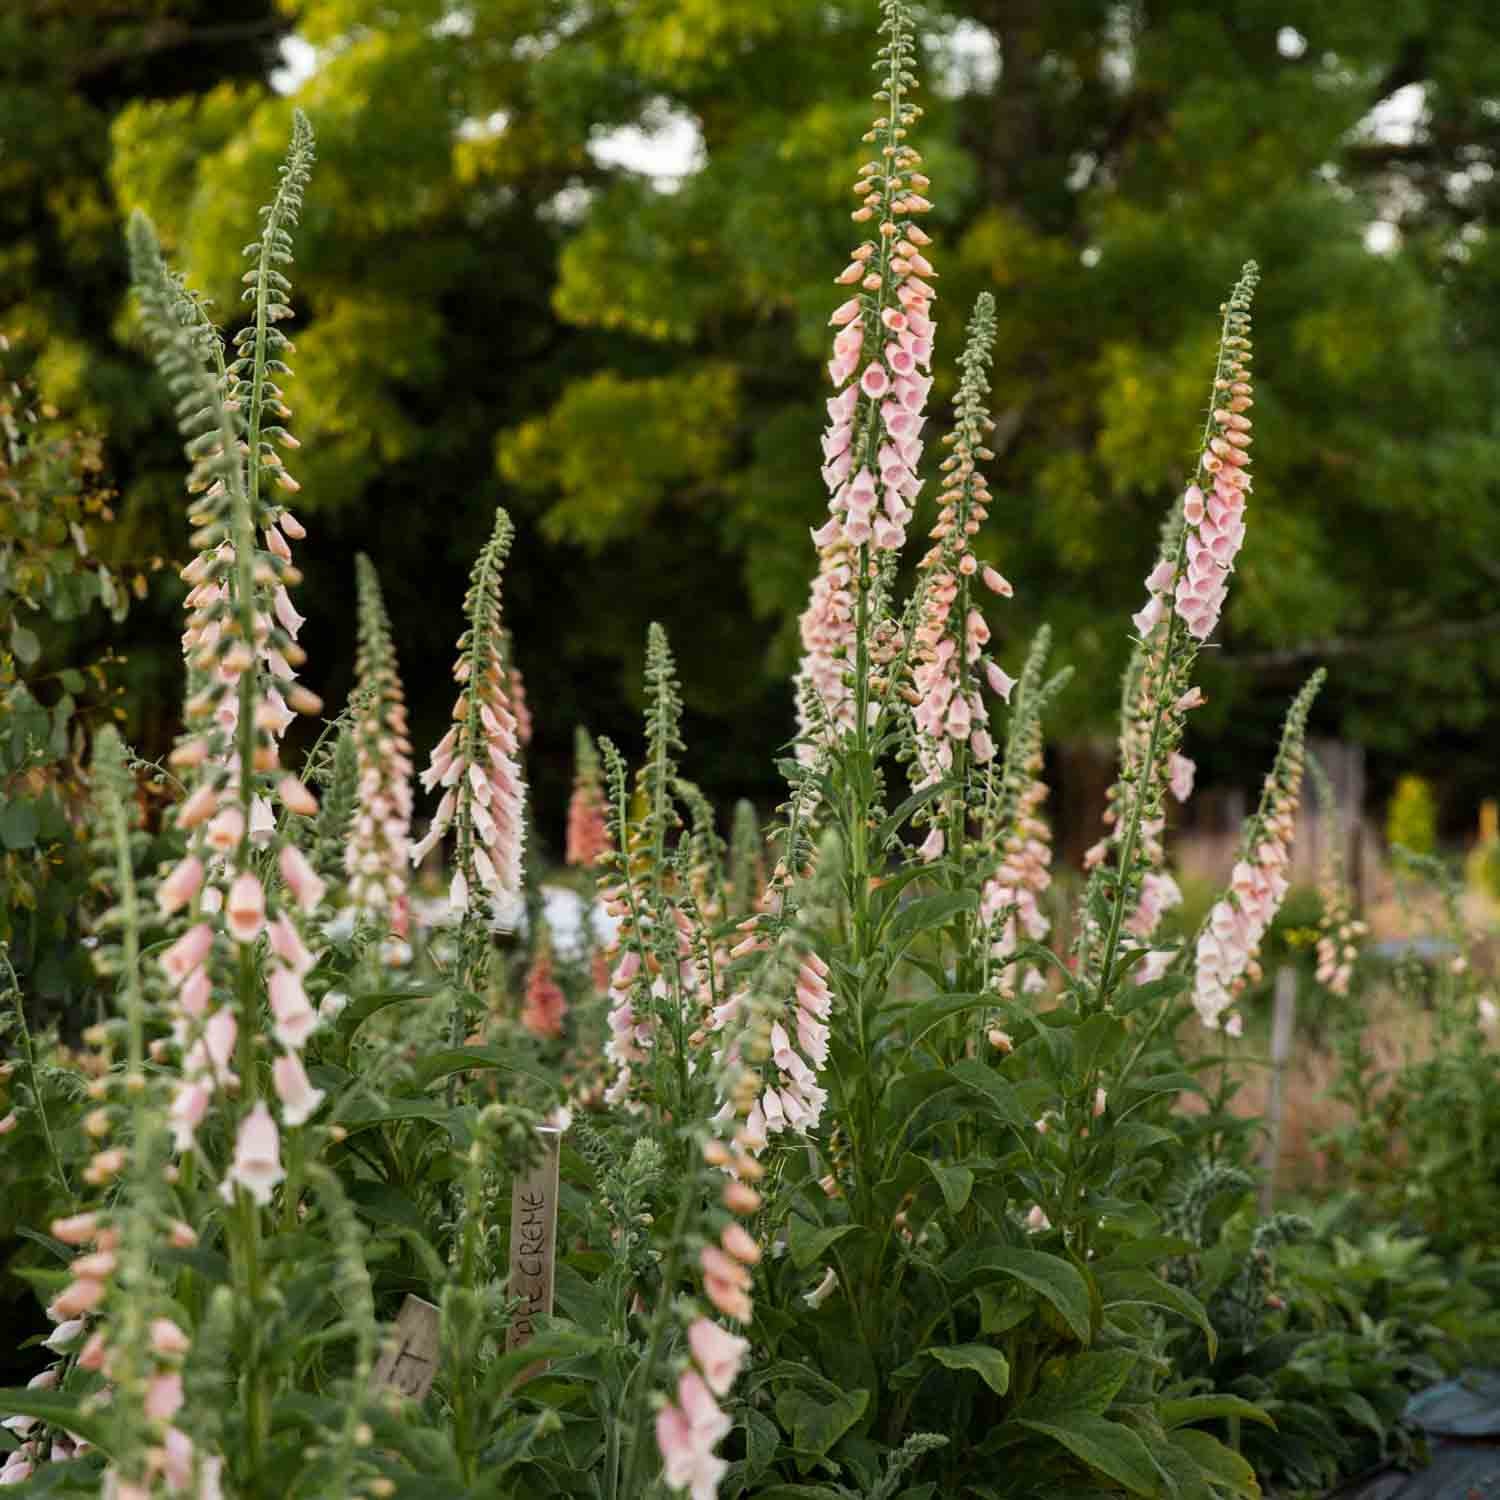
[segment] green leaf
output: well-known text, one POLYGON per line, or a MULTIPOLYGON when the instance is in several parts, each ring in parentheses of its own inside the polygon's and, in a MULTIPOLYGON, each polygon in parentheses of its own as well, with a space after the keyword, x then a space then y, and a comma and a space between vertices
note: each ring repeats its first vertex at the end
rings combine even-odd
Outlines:
POLYGON ((934 1029, 949 1019, 972 1011, 994 1009, 995 997, 993 993, 979 994, 956 994, 944 995, 909 1006, 899 1005, 889 1007, 881 1017, 887 1030, 900 1027, 909 1046, 915 1047, 934 1029))
POLYGON ((1157 1414, 1163 1426, 1170 1429, 1209 1419, 1221 1417, 1236 1417, 1274 1427, 1275 1423, 1269 1414, 1253 1403, 1236 1396, 1224 1394, 1213 1394, 1163 1400, 1157 1403, 1157 1414))
POLYGON ((1125 1026, 1116 1018, 1105 1013, 1097 1013, 1086 1018, 1076 1029, 1074 1037, 1074 1059, 1080 1078, 1095 1069, 1108 1064, 1126 1036, 1125 1026))
POLYGON ((387 1183, 370 1180, 359 1180, 350 1185, 348 1193, 358 1210, 366 1217, 376 1222, 398 1225, 424 1234, 426 1225, 421 1213, 406 1195, 387 1183))
POLYGON ((1081 1353, 1068 1358, 1060 1371, 1044 1381, 1015 1414, 1020 1417, 1039 1420, 1060 1419, 1081 1412, 1102 1416, 1107 1412, 1137 1363, 1137 1355, 1126 1348, 1105 1351, 1081 1353))
POLYGON ((780 1434, 775 1424, 764 1414, 747 1406, 743 1414, 746 1437, 746 1474, 752 1479, 766 1471, 774 1461, 780 1442, 780 1434))
POLYGON ((347 1041, 362 1023, 380 1010, 392 1005, 407 1001, 431 998, 435 991, 425 988, 415 988, 410 990, 379 991, 357 995, 339 1015, 335 1024, 339 1032, 347 1041))
POLYGON ((957 787, 958 783, 955 779, 949 778, 930 785, 908 797, 878 826, 872 842, 872 847, 876 852, 885 850, 891 840, 915 812, 932 801, 957 787))
POLYGON ((1158 1488, 1158 1475, 1146 1446, 1133 1430, 1123 1425, 1089 1413, 1076 1413, 1051 1422, 1017 1418, 1017 1424, 1051 1438, 1092 1468, 1108 1476, 1134 1494, 1152 1496, 1158 1488))
POLYGON ((41 652, 40 642, 35 633, 20 624, 19 618, 13 616, 12 621, 10 646, 13 653, 22 666, 30 667, 39 659, 41 652))
POLYGON ((422 1058, 415 1066, 414 1073, 419 1085, 424 1087, 458 1073, 475 1070, 500 1069, 517 1072, 542 1084, 550 1095, 556 1091, 556 1080, 538 1067, 499 1049, 487 1047, 467 1047, 441 1051, 422 1058))
POLYGON ((28 799, 15 798, 7 802, 0 814, 0 841, 7 850, 18 851, 28 849, 34 845, 40 828, 40 819, 36 803, 28 799))
POLYGON ((1339 1407, 1357 1423, 1373 1433, 1375 1437, 1383 1442, 1386 1435, 1386 1425, 1366 1397, 1357 1392, 1351 1391, 1343 1394, 1338 1401, 1339 1407))
POLYGON ((960 1165, 946 1165, 928 1158, 922 1158, 924 1164, 937 1182, 950 1212, 956 1214, 960 1212, 968 1200, 973 1187, 974 1175, 971 1169, 960 1165))
POLYGON ((508 1395, 515 1384, 531 1366, 541 1361, 558 1360, 594 1353, 610 1346, 609 1339, 563 1330, 552 1329, 538 1332, 525 1344, 498 1357, 485 1369, 485 1388, 492 1398, 508 1395))
POLYGON ((960 1345, 929 1348, 922 1352, 951 1370, 968 1370, 977 1373, 996 1394, 1003 1395, 1008 1391, 1010 1370, 1008 1362, 1000 1351, 987 1345, 977 1344, 960 1345))
POLYGON ((848 1224, 829 1227, 814 1227, 806 1220, 794 1217, 790 1222, 788 1234, 790 1254, 795 1268, 805 1270, 822 1260, 829 1247, 858 1226, 848 1224))
POLYGON ((338 1108, 336 1121, 351 1133, 391 1122, 422 1119, 444 1127, 455 1141, 468 1142, 468 1129, 465 1110, 448 1108, 442 1099, 405 1097, 386 1100, 355 1098, 338 1108))
POLYGON ((1125 1087, 1134 1102, 1140 1102, 1141 1098, 1160 1093, 1192 1092, 1202 1094, 1203 1090, 1198 1081, 1186 1072, 1168 1072, 1144 1079, 1131 1081, 1125 1087))
POLYGON ((1126 1241, 1114 1247, 1093 1266, 1096 1273, 1153 1264, 1192 1253, 1197 1249, 1193 1242, 1180 1237, 1156 1235, 1126 1241))
POLYGON ((1088 1343, 1091 1336, 1090 1301, 1088 1286, 1078 1269, 1062 1258, 1042 1251, 988 1247, 968 1256, 960 1251, 958 1273, 964 1281, 994 1272, 1017 1280, 1045 1298, 1053 1305, 1080 1342, 1088 1343))
POLYGON ((1153 1273, 1143 1269, 1100 1272, 1098 1281, 1101 1298, 1106 1308, 1125 1303, 1141 1303, 1177 1313, 1196 1324, 1205 1335, 1210 1359, 1216 1358, 1217 1335, 1202 1303, 1190 1292, 1164 1281, 1153 1273))
POLYGON ((1260 1490, 1253 1468, 1243 1457, 1209 1434, 1189 1427, 1172 1431, 1169 1441, 1175 1447, 1185 1452, 1214 1483, 1248 1496, 1259 1496, 1260 1490))
POLYGON ((21 1238, 31 1241, 65 1264, 71 1263, 76 1252, 50 1235, 42 1233, 25 1226, 17 1225, 12 1232, 21 1238))
POLYGON ((1013 1286, 1008 1286, 1001 1292, 990 1286, 980 1286, 975 1293, 980 1306, 980 1330, 987 1334, 997 1334, 1009 1331, 1027 1318, 1036 1304, 1030 1296, 1013 1286))
POLYGON ((181 1266, 193 1271, 211 1286, 227 1286, 231 1278, 230 1261, 220 1252, 204 1245, 184 1248, 167 1247, 158 1252, 159 1258, 164 1262, 181 1266))
POLYGON ((793 1447, 798 1453, 821 1458, 863 1415, 869 1400, 869 1391, 865 1389, 839 1393, 830 1397, 815 1396, 795 1387, 781 1391, 774 1406, 783 1427, 791 1432, 793 1447))
POLYGON ((84 1398, 72 1393, 28 1389, 0 1390, 0 1408, 9 1416, 32 1417, 77 1435, 107 1453, 111 1453, 110 1427, 105 1415, 97 1411, 84 1412, 82 1405, 84 1398))
POLYGON ((756 1500, 854 1500, 852 1492, 844 1488, 818 1484, 801 1485, 797 1484, 781 1484, 768 1489, 755 1491, 756 1500))
POLYGON ((963 1059, 947 1071, 951 1079, 979 1094, 1003 1121, 1019 1130, 1031 1129, 1033 1122, 1021 1106, 1013 1086, 988 1065, 976 1059, 963 1059))
POLYGON ((978 901, 978 892, 971 890, 956 892, 942 892, 915 900, 899 909, 889 925, 887 939, 898 951, 922 932, 941 927, 957 913, 975 908, 978 901))

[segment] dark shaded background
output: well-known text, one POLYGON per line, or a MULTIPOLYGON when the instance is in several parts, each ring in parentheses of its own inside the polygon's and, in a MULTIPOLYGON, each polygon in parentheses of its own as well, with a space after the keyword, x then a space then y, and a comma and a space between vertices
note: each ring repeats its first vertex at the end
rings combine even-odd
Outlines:
MULTIPOLYGON (((633 745, 646 622, 662 620, 683 663, 691 770, 712 793, 774 799, 771 753, 791 729, 788 680, 822 498, 816 468, 831 278, 852 239, 846 193, 867 119, 874 7, 842 0, 639 0, 602 7, 557 0, 315 0, 285 9, 261 0, 12 0, 0 17, 0 323, 61 419, 100 428, 121 503, 101 545, 120 569, 186 556, 179 450, 125 303, 122 215, 142 205, 226 322, 234 317, 241 249, 273 184, 292 100, 267 85, 292 31, 317 47, 318 67, 294 93, 320 134, 296 272, 294 428, 300 434, 308 680, 337 705, 352 667, 352 553, 371 552, 392 612, 420 747, 440 732, 465 572, 500 503, 518 520, 507 605, 538 726, 532 761, 543 838, 557 844, 575 722, 633 745), (674 184, 613 164, 618 129, 675 120, 695 121, 703 143, 693 171, 674 184)), ((936 413, 951 395, 959 325, 980 288, 1000 301, 994 402, 1004 436, 986 550, 1018 588, 991 618, 1014 659, 1044 619, 1078 675, 1052 730, 1065 743, 1108 735, 1117 679, 1161 513, 1193 455, 1222 297, 1245 257, 1259 258, 1257 486, 1247 542, 1191 744, 1206 782, 1256 782, 1287 699, 1318 660, 1332 669, 1314 729, 1365 743, 1377 798, 1403 769, 1435 773, 1452 828, 1491 787, 1500 526, 1493 164, 1500 137, 1500 57, 1489 3, 1103 3, 999 0, 920 9, 931 80, 918 141, 928 156, 941 294, 936 413)), ((102 620, 47 638, 44 667, 114 644, 124 654, 130 734, 146 754, 164 750, 176 724, 180 585, 162 573, 122 627, 102 620)))

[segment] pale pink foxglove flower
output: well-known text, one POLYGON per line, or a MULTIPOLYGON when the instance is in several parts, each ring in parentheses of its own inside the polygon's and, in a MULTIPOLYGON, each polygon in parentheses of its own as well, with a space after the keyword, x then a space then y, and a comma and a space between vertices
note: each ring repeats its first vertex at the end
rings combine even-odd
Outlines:
POLYGON ((43 1346, 55 1352, 67 1352, 85 1330, 85 1321, 80 1318, 70 1318, 59 1323, 43 1342, 43 1346))
POLYGON ((688 1343, 691 1354, 709 1388, 715 1395, 723 1396, 731 1389, 750 1347, 748 1340, 728 1332, 710 1319, 699 1317, 688 1328, 688 1343))
POLYGON ((252 872, 242 871, 231 884, 226 905, 226 921, 230 934, 238 942, 247 944, 255 941, 264 927, 265 907, 265 896, 259 880, 252 872))
POLYGON ((198 923, 193 926, 162 953, 160 961, 169 979, 175 984, 181 984, 208 956, 213 944, 213 930, 207 923, 198 923))
POLYGON ((230 1172, 220 1191, 226 1202, 233 1203, 235 1186, 243 1188, 258 1206, 270 1205, 274 1188, 286 1177, 279 1156, 279 1133, 274 1119, 263 1100, 258 1102, 242 1120, 237 1133, 234 1159, 230 1172))
POLYGON ((1186 803, 1192 795, 1196 769, 1195 761, 1174 750, 1168 758, 1168 773, 1170 790, 1179 803, 1186 803))
POLYGON ((296 1127, 305 1124, 315 1112, 326 1094, 312 1085, 300 1058, 296 1052, 287 1052, 277 1058, 272 1069, 273 1085, 282 1107, 282 1118, 288 1126, 296 1127))
POLYGON ((705 1293, 718 1310, 737 1321, 748 1323, 753 1315, 753 1306, 749 1294, 751 1283, 750 1273, 739 1261, 714 1246, 706 1246, 700 1253, 700 1269, 704 1279, 705 1293))
POLYGON ((271 951, 284 966, 299 976, 305 975, 314 963, 313 955, 308 951, 295 924, 284 910, 270 922, 267 928, 271 951))
POLYGON ((291 969, 273 965, 268 984, 270 1005, 274 1020, 274 1033, 278 1041, 289 1050, 300 1050, 317 1025, 318 1017, 303 989, 300 977, 291 969))
POLYGON ((160 885, 157 892, 158 906, 163 916, 169 916, 191 901, 202 884, 205 872, 202 860, 190 854, 180 862, 160 885))
POLYGON ((179 1357, 188 1354, 191 1344, 188 1335, 170 1318, 159 1317, 152 1320, 149 1326, 149 1334, 152 1352, 163 1357, 179 1357))
POLYGON ((104 1298, 106 1287, 102 1280, 89 1277, 81 1277, 68 1285, 47 1307, 48 1316, 58 1323, 79 1317, 93 1310, 104 1298))
POLYGON ((147 1383, 144 1405, 145 1414, 151 1421, 170 1422, 181 1407, 184 1399, 183 1380, 180 1372, 170 1371, 153 1375, 147 1383))
POLYGON ((83 1213, 51 1221, 49 1230, 53 1237, 70 1246, 78 1246, 93 1240, 100 1227, 100 1216, 96 1213, 83 1213))
POLYGON ((295 845, 285 844, 278 858, 279 870, 299 909, 305 914, 310 914, 322 901, 326 888, 325 882, 319 877, 306 857, 295 845))
POLYGON ((838 1280, 836 1272, 831 1268, 826 1268, 824 1273, 817 1286, 803 1297, 804 1303, 810 1308, 815 1310, 824 1304, 837 1288, 838 1280))

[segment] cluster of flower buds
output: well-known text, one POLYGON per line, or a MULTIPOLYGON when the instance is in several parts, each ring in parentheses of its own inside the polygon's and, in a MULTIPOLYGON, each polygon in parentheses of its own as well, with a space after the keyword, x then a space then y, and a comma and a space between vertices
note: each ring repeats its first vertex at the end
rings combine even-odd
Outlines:
MULTIPOLYGON (((835 282, 859 289, 833 312, 829 323, 838 328, 828 372, 839 393, 828 401, 822 473, 829 495, 829 519, 812 534, 819 553, 819 570, 802 624, 804 658, 798 680, 819 699, 825 724, 838 734, 851 728, 853 708, 846 676, 853 665, 854 613, 848 596, 857 576, 873 565, 870 552, 900 552, 922 483, 917 477, 933 343, 934 270, 922 252, 932 241, 914 220, 931 209, 919 154, 904 139, 923 112, 905 97, 916 84, 911 23, 900 0, 884 0, 882 30, 887 38, 875 65, 886 77, 875 98, 888 109, 863 139, 879 146, 879 155, 862 166, 854 190, 862 201, 852 215, 856 223, 877 223, 878 237, 862 241, 835 282)), ((821 726, 803 723, 804 736, 821 726)))
POLYGON ((517 758, 520 748, 516 720, 500 649, 501 574, 513 533, 508 514, 499 509, 493 534, 476 561, 465 603, 469 627, 459 640, 454 676, 461 688, 452 713, 453 725, 435 747, 421 779, 425 790, 445 789, 426 836, 411 848, 411 862, 418 865, 452 827, 457 826, 456 860, 448 895, 453 913, 466 913, 476 896, 470 882, 478 883, 484 905, 491 913, 509 917, 521 901, 524 783, 517 758))
POLYGON ((1301 690, 1289 711, 1276 760, 1266 778, 1258 811, 1248 822, 1241 850, 1232 872, 1229 892, 1215 904, 1197 940, 1193 1004, 1205 1026, 1216 1030, 1246 984, 1261 977, 1256 957, 1262 940, 1288 889, 1287 871, 1303 774, 1306 724, 1311 705, 1324 677, 1321 668, 1301 690))
POLYGON ((386 923, 397 936, 405 935, 408 921, 408 870, 412 808, 412 762, 403 692, 388 621, 375 570, 364 553, 356 558, 359 607, 355 739, 358 797, 345 852, 351 902, 359 916, 386 923))

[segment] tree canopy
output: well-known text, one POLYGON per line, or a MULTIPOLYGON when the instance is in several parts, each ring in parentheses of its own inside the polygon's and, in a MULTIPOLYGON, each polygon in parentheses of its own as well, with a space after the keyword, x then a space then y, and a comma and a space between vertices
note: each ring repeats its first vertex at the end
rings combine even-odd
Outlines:
MULTIPOLYGON (((0 319, 30 343, 52 399, 102 423, 125 498, 115 546, 186 536, 162 395, 149 386, 124 303, 118 223, 131 206, 149 210, 173 253, 226 316, 238 294, 240 230, 272 181, 294 100, 269 85, 270 43, 291 20, 318 60, 294 94, 320 135, 298 262, 297 381, 312 661, 335 696, 352 653, 352 552, 367 549, 381 571, 421 728, 438 723, 462 573, 499 501, 519 519, 510 610, 537 717, 541 777, 562 775, 575 721, 625 734, 650 619, 663 621, 682 659, 698 771, 719 786, 755 790, 792 721, 788 680, 823 501, 817 470, 831 282, 849 242, 848 188, 871 107, 866 60, 875 6, 850 0, 635 0, 601 7, 570 0, 309 0, 279 17, 262 2, 146 5, 129 26, 102 0, 53 46, 43 25, 56 9, 33 0, 0 28, 0 210, 8 218, 0 319), (702 146, 670 179, 620 165, 610 141, 690 120, 702 146)), ((923 9, 926 115, 915 138, 931 176, 939 322, 936 403, 952 397, 960 325, 980 289, 997 295, 995 507, 979 549, 1017 584, 1000 625, 1014 654, 1044 619, 1077 673, 1063 717, 1073 730, 1107 722, 1159 520, 1194 454, 1222 298, 1245 258, 1258 259, 1256 492, 1198 735, 1216 739, 1209 772, 1257 764, 1291 687, 1319 659, 1332 668, 1320 725, 1366 742, 1396 768, 1436 760, 1477 793, 1497 723, 1500 431, 1495 155, 1500 143, 1500 61, 1487 0, 1106 3, 1102 0, 973 0, 923 9)), ((172 670, 172 622, 136 648, 172 670)))

